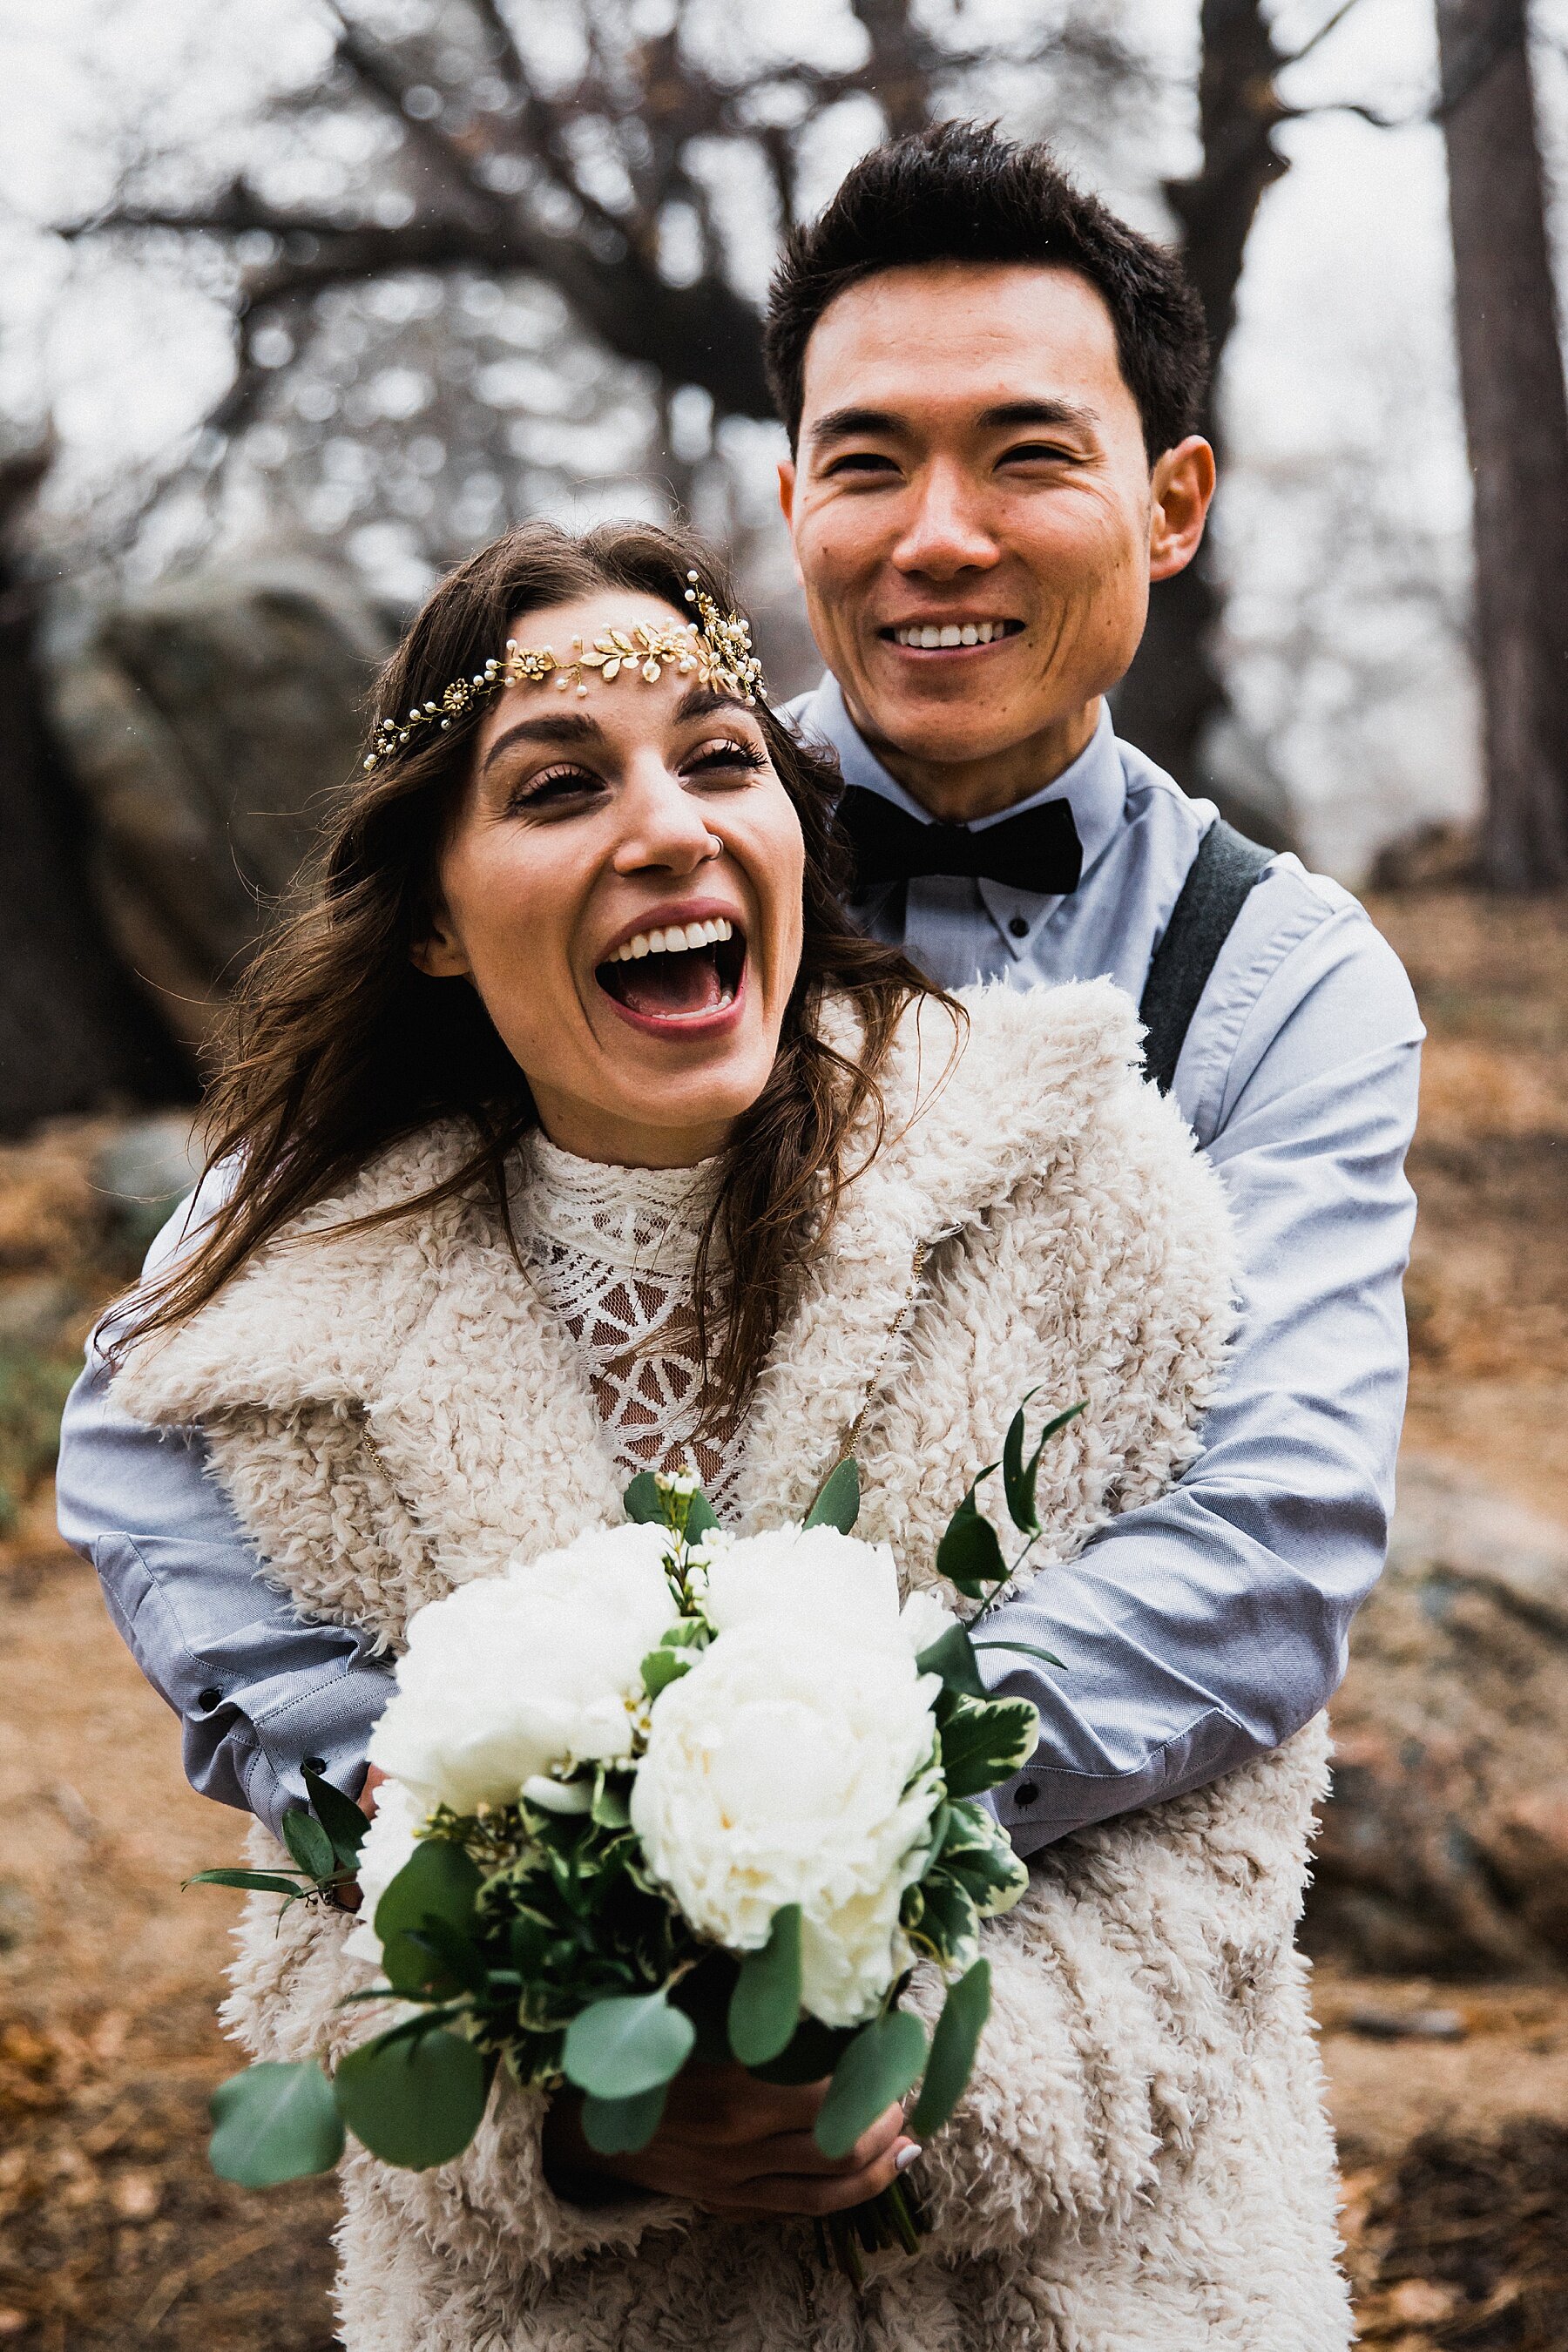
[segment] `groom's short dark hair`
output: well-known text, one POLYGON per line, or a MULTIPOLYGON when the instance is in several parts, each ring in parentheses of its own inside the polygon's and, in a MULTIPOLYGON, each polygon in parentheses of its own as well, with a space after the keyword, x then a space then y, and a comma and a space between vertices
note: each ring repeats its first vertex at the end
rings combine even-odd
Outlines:
POLYGON ((850 284, 893 268, 949 261, 1037 264, 1069 268, 1086 279, 1102 298, 1113 321, 1121 372, 1139 409, 1150 460, 1196 429, 1207 378, 1208 345, 1201 303, 1175 255, 1120 220, 1097 197, 1077 187, 1044 145, 1020 145, 1002 138, 994 126, 959 121, 934 126, 875 149, 852 168, 820 218, 788 237, 773 277, 764 334, 769 385, 795 446, 802 415, 806 348, 813 330, 831 301, 850 284))

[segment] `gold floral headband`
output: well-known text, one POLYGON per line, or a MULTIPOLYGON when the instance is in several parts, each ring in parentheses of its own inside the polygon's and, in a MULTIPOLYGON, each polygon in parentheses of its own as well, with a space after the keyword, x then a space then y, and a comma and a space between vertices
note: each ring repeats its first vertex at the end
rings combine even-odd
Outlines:
POLYGON ((525 647, 509 638, 503 656, 488 658, 481 672, 448 684, 438 699, 414 706, 405 717, 384 719, 363 768, 367 773, 408 740, 416 730, 435 724, 443 731, 484 697, 516 683, 541 683, 552 676, 558 689, 588 693, 583 672, 592 670, 611 682, 623 671, 637 673, 645 682, 658 683, 666 666, 753 705, 763 686, 761 664, 752 647, 749 624, 741 614, 722 614, 692 570, 684 600, 696 605, 700 619, 683 625, 674 622, 605 630, 585 647, 581 638, 574 639, 574 659, 559 663, 552 647, 525 647))

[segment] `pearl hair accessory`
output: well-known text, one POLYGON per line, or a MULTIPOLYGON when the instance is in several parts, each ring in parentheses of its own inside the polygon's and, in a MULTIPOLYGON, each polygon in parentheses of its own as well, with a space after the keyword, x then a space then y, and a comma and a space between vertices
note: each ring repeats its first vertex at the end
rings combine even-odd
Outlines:
POLYGON ((741 614, 721 613, 691 569, 684 599, 696 606, 700 619, 686 623, 641 624, 603 631, 587 647, 580 637, 574 640, 574 659, 559 663, 552 647, 525 647, 509 638, 503 657, 489 657, 480 672, 448 684, 438 699, 412 707, 405 717, 383 719, 363 769, 369 773, 421 728, 434 724, 444 732, 482 698, 517 683, 542 683, 552 676, 558 690, 587 694, 584 671, 595 671, 608 683, 623 672, 638 674, 645 682, 657 684, 666 665, 754 706, 763 685, 761 665, 752 647, 749 624, 741 614))

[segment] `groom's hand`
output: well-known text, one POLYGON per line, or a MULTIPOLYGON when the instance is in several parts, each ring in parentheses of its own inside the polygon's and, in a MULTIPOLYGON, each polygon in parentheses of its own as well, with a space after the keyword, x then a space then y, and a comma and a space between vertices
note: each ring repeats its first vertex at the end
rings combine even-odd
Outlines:
POLYGON ((731 2220, 786 2214, 816 2218, 846 2210, 879 2195, 919 2149, 905 2129, 902 2107, 892 2105, 843 2159, 829 2159, 816 2147, 812 2130, 829 2087, 826 2080, 805 2086, 774 2086, 759 2082, 737 2065, 689 2064, 672 2084, 659 2128, 646 2148, 629 2156, 603 2157, 590 2149, 581 2131, 581 2100, 566 2091, 553 2096, 544 2128, 546 2174, 571 2197, 571 2176, 619 2180, 637 2188, 681 2199, 731 2220))

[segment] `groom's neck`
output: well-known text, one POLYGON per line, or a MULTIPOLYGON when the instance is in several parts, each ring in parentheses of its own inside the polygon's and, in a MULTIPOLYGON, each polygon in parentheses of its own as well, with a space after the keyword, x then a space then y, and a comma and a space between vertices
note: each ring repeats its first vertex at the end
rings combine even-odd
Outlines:
POLYGON ((854 726, 881 765, 933 819, 952 823, 971 822, 1002 813, 1042 791, 1077 760, 1095 735, 1102 703, 1098 696, 1083 708, 1050 723, 1019 742, 967 751, 961 736, 943 736, 914 749, 892 741, 879 730, 872 717, 845 698, 854 726))

